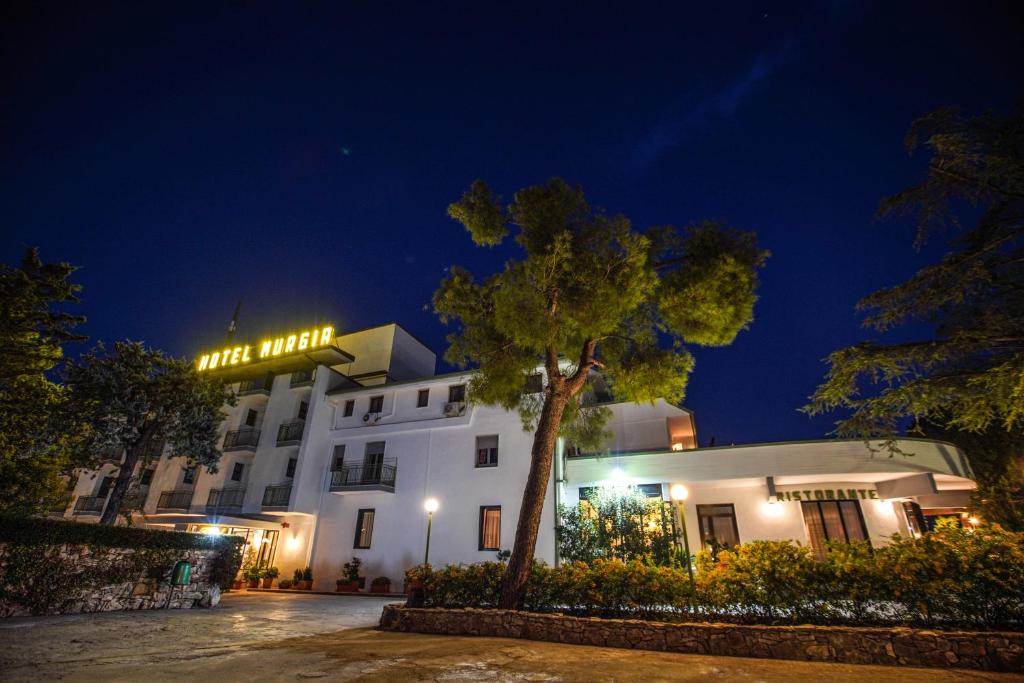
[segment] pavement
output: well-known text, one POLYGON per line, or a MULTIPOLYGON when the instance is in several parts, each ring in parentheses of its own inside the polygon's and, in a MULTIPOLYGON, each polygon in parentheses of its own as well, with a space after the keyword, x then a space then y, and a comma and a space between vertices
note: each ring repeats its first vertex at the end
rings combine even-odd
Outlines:
POLYGON ((528 681, 735 681, 791 683, 795 680, 869 682, 1024 681, 1022 676, 984 672, 850 665, 660 653, 546 643, 511 639, 457 637, 375 631, 383 605, 395 599, 243 592, 227 594, 216 609, 162 610, 0 620, 0 681, 144 681, 150 683, 191 679, 219 683, 269 681, 484 681, 498 683, 528 681))

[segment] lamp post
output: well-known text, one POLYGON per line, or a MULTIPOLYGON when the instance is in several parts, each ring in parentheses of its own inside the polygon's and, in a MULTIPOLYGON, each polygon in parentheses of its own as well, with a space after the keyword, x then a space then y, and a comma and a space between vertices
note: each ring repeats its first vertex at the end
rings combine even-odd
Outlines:
POLYGON ((677 507, 680 517, 686 557, 686 566, 691 584, 693 586, 694 580, 688 536, 685 517, 685 511, 684 502, 688 496, 688 488, 682 484, 676 484, 671 486, 669 494, 672 500, 677 503, 677 507))
POLYGON ((429 551, 433 512, 437 510, 439 506, 439 504, 436 498, 427 498, 424 503, 424 508, 428 514, 428 521, 426 539, 426 545, 424 559, 424 565, 429 564, 429 551))

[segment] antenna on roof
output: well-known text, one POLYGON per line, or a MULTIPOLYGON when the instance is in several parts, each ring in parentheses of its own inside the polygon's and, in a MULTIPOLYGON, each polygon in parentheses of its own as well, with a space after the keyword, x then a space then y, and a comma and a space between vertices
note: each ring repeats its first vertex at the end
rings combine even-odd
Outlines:
POLYGON ((230 322, 226 338, 228 342, 231 342, 234 336, 237 327, 237 323, 242 302, 239 300, 236 305, 233 316, 230 322))

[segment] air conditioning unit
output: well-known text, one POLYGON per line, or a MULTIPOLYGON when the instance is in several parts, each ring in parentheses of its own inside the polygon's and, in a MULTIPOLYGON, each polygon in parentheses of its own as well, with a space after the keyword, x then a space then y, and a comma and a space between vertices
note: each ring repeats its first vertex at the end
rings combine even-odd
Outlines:
POLYGON ((445 417, 455 417, 465 415, 466 405, 464 402, 449 402, 444 405, 444 410, 443 412, 445 417))
POLYGON ((373 423, 379 422, 382 416, 381 412, 369 412, 364 414, 363 419, 364 423, 375 422, 373 423))

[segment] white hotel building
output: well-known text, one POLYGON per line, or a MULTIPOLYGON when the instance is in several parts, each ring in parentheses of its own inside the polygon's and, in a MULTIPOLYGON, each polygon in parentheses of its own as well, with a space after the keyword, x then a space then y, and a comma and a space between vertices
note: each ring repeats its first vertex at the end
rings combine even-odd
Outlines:
MULTIPOLYGON (((287 578, 295 568, 312 566, 316 590, 330 590, 349 558, 360 557, 365 577, 387 576, 399 587, 404 569, 423 561, 426 536, 425 498, 436 498, 429 557, 435 565, 493 560, 498 549, 511 549, 530 460, 531 434, 523 432, 518 415, 501 409, 465 403, 465 386, 471 372, 434 375, 435 354, 396 323, 334 336, 333 329, 325 344, 260 356, 263 341, 237 353, 223 352, 227 365, 205 359, 206 369, 234 382, 239 398, 221 428, 222 457, 218 473, 186 470, 186 459, 165 452, 141 474, 142 521, 149 527, 240 534, 287 578)), ((536 551, 539 559, 556 564, 555 505, 576 503, 588 487, 610 483, 638 485, 651 496, 666 496, 671 485, 686 484, 685 519, 692 550, 712 540, 728 544, 759 539, 791 539, 818 547, 826 539, 867 539, 880 546, 891 533, 921 533, 938 515, 960 515, 975 484, 965 455, 949 443, 917 439, 900 440, 907 457, 872 452, 863 441, 829 440, 698 448, 693 413, 659 400, 652 405, 611 402, 613 437, 602 454, 578 455, 559 444, 536 551)), ((83 521, 97 520, 118 464, 109 461, 100 471, 80 475, 66 516, 83 521)))

